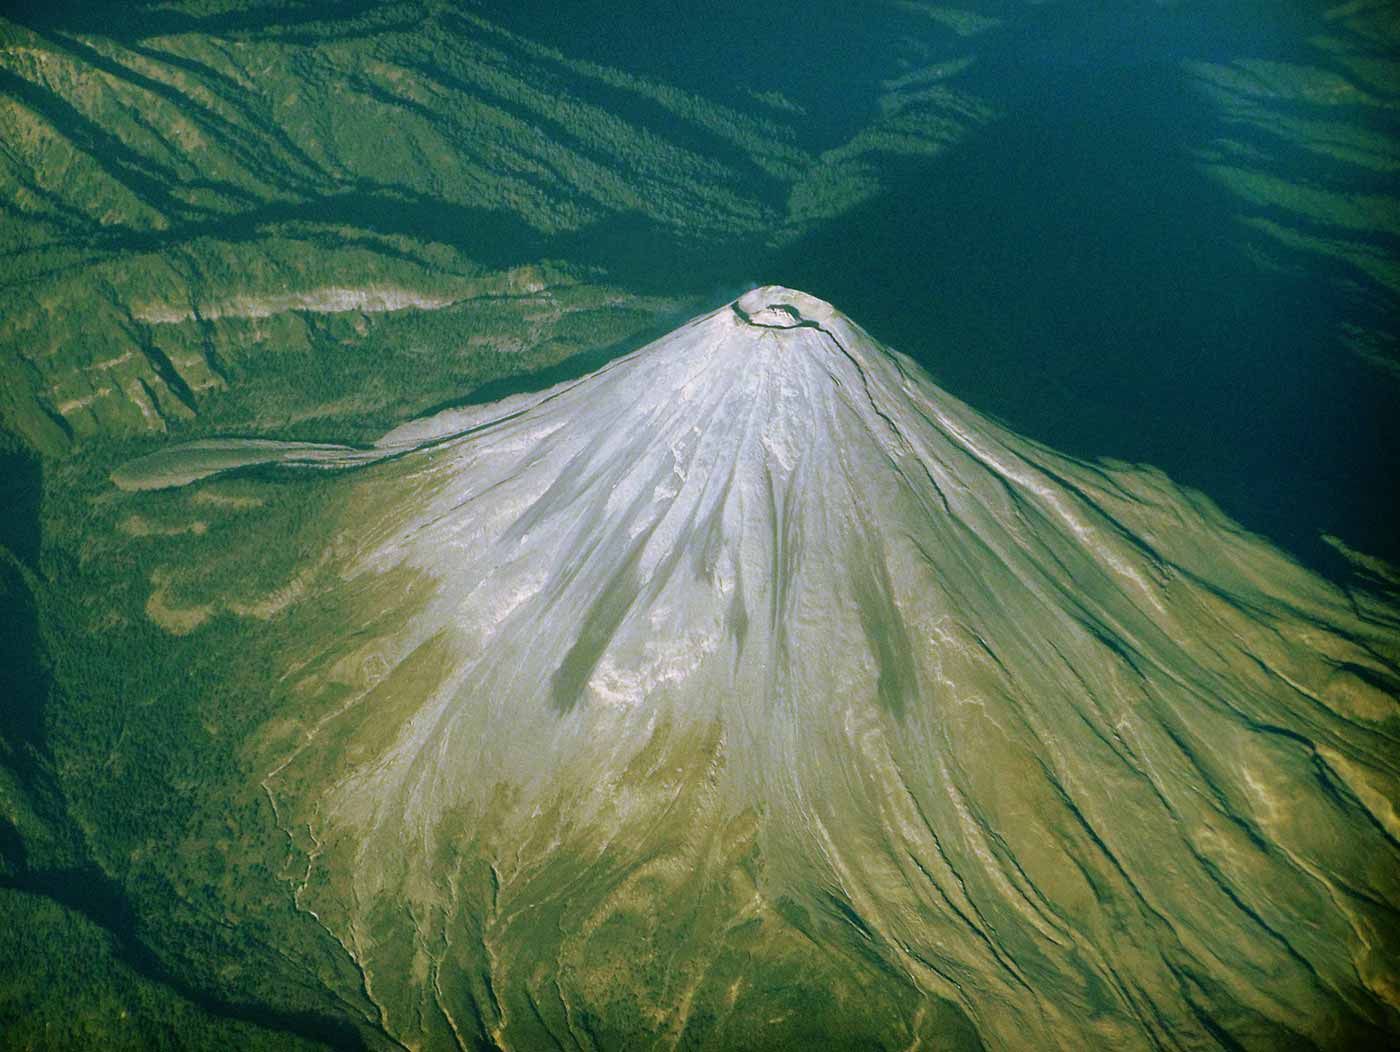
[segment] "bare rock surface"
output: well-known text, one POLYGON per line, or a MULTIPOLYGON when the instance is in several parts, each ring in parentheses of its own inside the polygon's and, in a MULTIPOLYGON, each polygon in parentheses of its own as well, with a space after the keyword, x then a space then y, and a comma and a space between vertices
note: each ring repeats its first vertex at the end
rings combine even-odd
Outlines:
POLYGON ((1400 1033, 1395 910, 1400 901, 1395 620, 1334 588, 1150 468, 1076 461, 1012 434, 960 402, 829 304, 790 289, 763 287, 582 379, 543 392, 407 424, 371 449, 275 444, 176 448, 124 470, 128 486, 191 480, 250 457, 291 466, 355 467, 342 587, 362 599, 364 621, 307 645, 287 679, 302 714, 260 746, 268 791, 295 847, 295 896, 356 958, 384 1029, 410 1048, 600 1046, 647 1040, 663 1047, 820 1047, 1037 1048, 1376 1047, 1400 1033))

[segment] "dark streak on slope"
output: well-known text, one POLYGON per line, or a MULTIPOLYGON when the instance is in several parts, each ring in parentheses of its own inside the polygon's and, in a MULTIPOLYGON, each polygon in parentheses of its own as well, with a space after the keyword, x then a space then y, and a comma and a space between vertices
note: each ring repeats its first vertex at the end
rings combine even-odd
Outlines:
POLYGON ((310 1011, 284 1011, 259 1003, 231 1001, 200 987, 170 967, 139 935, 139 922, 122 887, 91 863, 82 868, 56 871, 27 870, 15 876, 0 878, 0 887, 42 896, 85 916, 111 934, 118 956, 138 974, 167 988, 210 1014, 302 1037, 344 1052, 369 1049, 359 1031, 342 1017, 310 1011))

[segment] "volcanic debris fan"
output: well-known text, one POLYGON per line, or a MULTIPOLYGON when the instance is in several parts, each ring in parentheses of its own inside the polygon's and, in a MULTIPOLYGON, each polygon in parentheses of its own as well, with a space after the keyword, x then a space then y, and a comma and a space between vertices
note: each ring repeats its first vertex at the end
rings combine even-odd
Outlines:
POLYGON ((178 447, 130 464, 115 476, 127 489, 182 484, 243 464, 349 469, 338 586, 375 613, 354 631, 306 638, 305 659, 289 671, 300 730, 267 735, 265 783, 304 866, 294 893, 358 962, 381 1029, 410 1047, 638 1047, 1185 1048, 1375 1047, 1399 1033, 1396 621, 1326 583, 1151 468, 1065 458, 978 415, 828 304, 797 291, 765 286, 576 382, 403 425, 371 447, 228 441, 178 447))

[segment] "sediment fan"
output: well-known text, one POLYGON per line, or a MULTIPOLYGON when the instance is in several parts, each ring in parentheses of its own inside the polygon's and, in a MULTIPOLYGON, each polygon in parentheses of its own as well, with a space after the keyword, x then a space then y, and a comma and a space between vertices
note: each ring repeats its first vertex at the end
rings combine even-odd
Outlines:
POLYGON ((266 785, 300 853, 294 893, 357 959, 384 1032, 410 1048, 1213 1048, 1376 1047, 1400 1033, 1397 627, 1393 614, 1346 596, 1150 468, 1070 460, 980 417, 829 305, 799 292, 766 286, 575 383, 397 428, 373 448, 229 442, 180 447, 131 464, 115 476, 128 489, 185 483, 243 463, 370 468, 346 479, 356 518, 332 556, 365 617, 336 636, 298 640, 306 659, 287 671, 296 725, 268 730, 266 785))

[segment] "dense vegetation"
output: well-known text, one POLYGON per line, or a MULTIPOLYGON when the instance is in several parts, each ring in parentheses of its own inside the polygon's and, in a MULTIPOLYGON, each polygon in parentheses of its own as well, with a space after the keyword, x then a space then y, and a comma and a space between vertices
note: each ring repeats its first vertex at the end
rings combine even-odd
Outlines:
MULTIPOLYGON (((926 84, 900 80, 872 122, 824 153, 805 146, 793 112, 775 114, 748 99, 747 112, 619 69, 570 58, 453 4, 402 3, 361 11, 328 5, 324 19, 285 24, 275 16, 133 19, 126 33, 75 33, 39 20, 0 22, 0 188, 6 215, 0 238, 8 258, 0 295, 0 365, 7 379, 0 420, 51 453, 94 435, 168 430, 203 412, 212 394, 245 384, 249 361, 267 352, 317 348, 317 360, 375 327, 381 311, 401 308, 474 310, 483 295, 544 294, 584 266, 606 265, 635 277, 656 269, 659 246, 684 246, 685 266, 721 245, 791 239, 815 222, 848 209, 879 189, 878 157, 935 155, 992 112, 925 73, 926 84), (552 257, 575 265, 522 273, 509 266, 552 257)), ((334 408, 345 395, 315 377, 300 403, 334 408)), ((520 338, 479 328, 466 332, 507 355, 520 338)), ((380 335, 375 346, 412 354, 411 333, 380 335)), ((253 379, 250 399, 261 406, 269 396, 253 379)), ((597 292, 594 303, 613 305, 617 295, 597 292)))
MULTIPOLYGON (((303 4, 196 0, 175 4, 29 4, 0 17, 0 952, 0 1048, 355 1048, 373 1028, 374 1012, 348 955, 287 896, 288 843, 259 784, 257 733, 286 699, 289 626, 350 631, 357 616, 317 578, 346 514, 342 488, 255 474, 180 493, 118 494, 107 480, 113 467, 170 441, 225 433, 363 442, 422 412, 578 375, 774 269, 842 282, 876 320, 905 310, 939 340, 963 318, 1026 319, 1016 338, 1039 339, 1062 316, 1061 291, 1047 307, 974 249, 944 264, 998 292, 995 301, 962 294, 958 316, 929 276, 940 248, 910 216, 970 207, 974 242, 999 226, 962 197, 933 192, 935 171, 970 143, 991 141, 1010 105, 1049 105, 1001 88, 1005 70, 1051 46, 1016 36, 1038 5, 894 3, 849 15, 801 4, 668 31, 647 14, 621 12, 593 41, 528 3, 509 14, 438 2, 303 4), (868 237, 902 252, 862 277, 868 237), (732 69, 681 60, 706 46, 734 56, 732 69)), ((1303 17, 1306 54, 1285 60, 1191 52, 1172 68, 1219 121, 1181 149, 1219 192, 1221 231, 1264 273, 1305 278, 1346 306, 1330 333, 1385 392, 1400 372, 1392 317, 1400 306, 1396 25, 1385 3, 1352 2, 1303 17)), ((604 1017, 574 1020, 580 1032, 623 1045, 665 1028, 657 1007, 616 995, 604 1017)), ((674 993, 655 959, 629 957, 637 930, 599 932, 597 974, 613 968, 633 986, 674 993)), ((698 1006, 684 1040, 746 1041, 748 1024, 698 1006)), ((795 950, 784 996, 829 1036, 835 1008, 812 1002, 795 950)), ((1004 387, 994 346, 980 362, 949 367, 970 386, 1004 387)), ((557 1001, 534 1008, 556 1026, 557 1001)))

